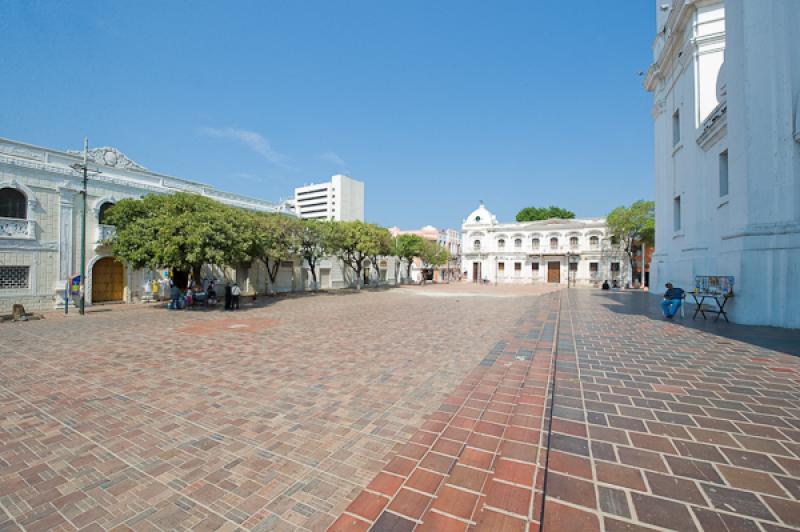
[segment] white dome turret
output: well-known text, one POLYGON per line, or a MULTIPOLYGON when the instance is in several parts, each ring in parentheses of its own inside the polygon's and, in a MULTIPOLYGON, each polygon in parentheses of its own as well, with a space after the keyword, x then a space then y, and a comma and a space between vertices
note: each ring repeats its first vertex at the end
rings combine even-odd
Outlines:
POLYGON ((483 201, 481 201, 479 207, 471 213, 464 221, 464 225, 491 225, 497 223, 496 217, 485 207, 483 201))

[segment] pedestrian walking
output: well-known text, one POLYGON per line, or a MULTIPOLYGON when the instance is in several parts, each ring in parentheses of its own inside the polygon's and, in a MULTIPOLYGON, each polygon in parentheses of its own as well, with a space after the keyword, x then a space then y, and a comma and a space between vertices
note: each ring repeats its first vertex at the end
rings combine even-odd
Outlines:
POLYGON ((225 307, 224 305, 225 310, 231 310, 232 298, 232 288, 230 283, 226 283, 225 288, 224 297, 225 307))
POLYGON ((231 290, 232 300, 232 310, 239 310, 239 304, 240 300, 241 290, 238 283, 234 283, 231 290))

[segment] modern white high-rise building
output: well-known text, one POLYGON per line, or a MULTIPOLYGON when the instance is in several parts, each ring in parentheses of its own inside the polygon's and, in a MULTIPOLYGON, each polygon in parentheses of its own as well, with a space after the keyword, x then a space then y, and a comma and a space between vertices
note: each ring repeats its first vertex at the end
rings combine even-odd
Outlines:
POLYGON ((651 265, 652 287, 658 287, 669 281, 688 290, 694 286, 694 276, 715 275, 735 276, 734 297, 726 307, 732 320, 751 324, 800 327, 800 198, 800 45, 797 38, 800 25, 800 0, 656 0, 657 26, 653 47, 654 59, 644 84, 654 97, 656 188, 656 248, 651 265))
POLYGON ((343 221, 364 220, 364 183, 341 174, 332 176, 331 182, 307 185, 295 189, 294 204, 297 216, 306 219, 313 219, 343 221))

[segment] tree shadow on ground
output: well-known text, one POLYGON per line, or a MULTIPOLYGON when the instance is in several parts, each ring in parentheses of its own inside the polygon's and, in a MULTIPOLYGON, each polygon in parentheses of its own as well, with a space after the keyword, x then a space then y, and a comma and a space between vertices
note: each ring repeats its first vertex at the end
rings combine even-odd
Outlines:
MULTIPOLYGON (((691 319, 695 312, 695 303, 687 301, 684 305, 685 318, 680 318, 680 311, 670 322, 687 328, 701 331, 721 337, 800 357, 800 330, 763 326, 756 326, 725 322, 722 317, 717 322, 714 316, 704 320, 699 313, 696 319, 691 319)), ((659 321, 667 321, 662 315, 660 307, 661 295, 647 292, 634 291, 622 292, 613 291, 607 292, 592 293, 592 297, 604 298, 612 302, 603 305, 614 313, 621 314, 642 316, 659 321)))
POLYGON ((150 304, 150 309, 160 311, 197 313, 202 314, 225 313, 237 314, 262 309, 286 300, 320 297, 331 297, 354 296, 362 293, 385 292, 396 288, 390 285, 361 287, 360 291, 352 288, 297 292, 287 292, 272 294, 260 294, 255 297, 251 295, 240 295, 240 308, 236 310, 226 310, 224 304, 224 297, 219 299, 215 306, 206 306, 201 304, 188 309, 169 309, 169 299, 150 304))

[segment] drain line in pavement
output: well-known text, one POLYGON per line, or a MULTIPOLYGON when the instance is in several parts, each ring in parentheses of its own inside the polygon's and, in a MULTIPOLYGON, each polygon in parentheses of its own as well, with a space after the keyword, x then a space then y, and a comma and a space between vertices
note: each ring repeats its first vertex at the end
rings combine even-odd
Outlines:
POLYGON ((547 437, 545 451, 545 457, 542 472, 543 476, 542 489, 542 499, 541 508, 539 514, 539 528, 540 532, 544 532, 544 520, 547 495, 547 487, 549 468, 549 459, 551 444, 553 413, 555 402, 557 365, 558 359, 558 350, 561 322, 562 292, 559 291, 556 325, 553 338, 552 358, 550 376, 548 387, 549 391, 549 405, 545 407, 545 412, 548 418, 546 420, 546 431, 547 437))

